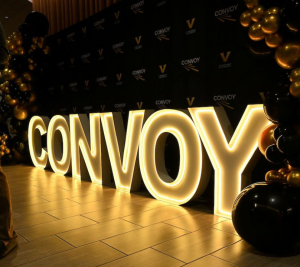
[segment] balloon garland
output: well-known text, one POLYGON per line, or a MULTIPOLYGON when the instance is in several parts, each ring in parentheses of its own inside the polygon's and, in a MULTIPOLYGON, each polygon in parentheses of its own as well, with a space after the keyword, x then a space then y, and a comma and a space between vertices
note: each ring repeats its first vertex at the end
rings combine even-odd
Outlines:
POLYGON ((265 48, 260 47, 261 51, 267 51, 266 54, 273 52, 278 65, 285 70, 280 88, 275 91, 262 94, 264 103, 264 111, 267 118, 272 124, 266 127, 259 137, 258 144, 260 152, 273 164, 279 164, 286 167, 277 170, 271 170, 266 173, 264 182, 253 184, 244 189, 236 199, 233 205, 232 214, 233 225, 240 236, 246 241, 259 249, 275 253, 289 250, 300 241, 300 158, 300 0, 279 0, 275 1, 261 0, 244 0, 248 9, 240 15, 240 22, 243 27, 248 27, 248 35, 251 41, 259 43, 264 42, 265 48), (287 85, 284 80, 288 81, 287 85))
POLYGON ((14 159, 23 159, 22 155, 26 154, 27 143, 27 131, 29 118, 37 109, 36 101, 37 99, 37 92, 39 81, 46 70, 50 50, 45 41, 45 36, 49 28, 49 24, 47 19, 43 14, 36 12, 32 12, 27 17, 24 24, 20 26, 18 31, 7 37, 6 41, 9 52, 9 59, 7 63, 0 66, 0 133, 4 134, 1 142, 6 138, 7 143, 3 151, 0 144, 0 156, 3 157, 3 161, 9 162, 14 159), (2 152, 5 151, 4 156, 2 152))

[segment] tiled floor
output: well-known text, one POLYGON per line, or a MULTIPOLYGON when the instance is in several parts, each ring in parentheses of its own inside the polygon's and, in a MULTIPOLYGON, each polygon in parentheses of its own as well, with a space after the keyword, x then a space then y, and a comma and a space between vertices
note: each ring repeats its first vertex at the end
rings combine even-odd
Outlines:
POLYGON ((114 189, 75 180, 69 177, 58 176, 52 172, 42 170, 28 166, 4 167, 11 189, 14 214, 14 222, 15 228, 19 235, 19 247, 8 256, 0 261, 0 267, 20 266, 25 267, 47 267, 51 266, 74 267, 118 266, 131 267, 187 266, 230 267, 236 266, 275 267, 300 266, 300 247, 295 249, 291 254, 277 257, 259 252, 242 240, 236 233, 230 220, 213 215, 210 209, 200 202, 182 207, 177 207, 155 200, 145 191, 129 194, 114 189))

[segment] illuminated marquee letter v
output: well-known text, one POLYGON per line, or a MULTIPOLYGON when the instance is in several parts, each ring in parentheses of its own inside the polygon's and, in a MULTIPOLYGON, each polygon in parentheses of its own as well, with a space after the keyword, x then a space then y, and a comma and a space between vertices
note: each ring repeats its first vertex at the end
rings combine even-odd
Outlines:
POLYGON ((125 142, 125 131, 121 113, 101 113, 101 119, 107 146, 114 178, 117 189, 121 189, 127 191, 135 191, 139 189, 141 181, 141 176, 137 159, 137 155, 140 136, 143 124, 145 120, 153 111, 138 110, 140 111, 130 111, 129 115, 126 138, 125 142))
POLYGON ((203 108, 191 108, 189 109, 208 154, 215 170, 215 189, 214 193, 215 197, 214 210, 215 214, 227 217, 231 217, 231 211, 234 200, 240 192, 251 180, 246 176, 250 171, 251 166, 247 168, 247 174, 245 169, 253 156, 257 148, 257 141, 259 136, 262 131, 269 123, 264 114, 262 105, 250 105, 247 108, 238 126, 233 135, 233 131, 227 116, 223 108, 215 108, 211 107, 203 108))
POLYGON ((105 153, 104 147, 101 136, 101 132, 100 113, 90 114, 90 122, 88 119, 87 115, 83 114, 75 114, 70 115, 70 127, 72 163, 72 175, 74 178, 86 180, 90 178, 93 183, 104 184, 110 180, 108 161, 105 160, 105 153), (80 149, 82 153, 83 159, 80 156, 80 149))

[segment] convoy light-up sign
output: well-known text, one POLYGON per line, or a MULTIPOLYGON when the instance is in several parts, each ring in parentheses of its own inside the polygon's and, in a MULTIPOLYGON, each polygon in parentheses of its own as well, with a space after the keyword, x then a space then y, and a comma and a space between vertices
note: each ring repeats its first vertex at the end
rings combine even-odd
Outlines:
POLYGON ((33 163, 37 167, 44 168, 50 165, 55 173, 62 174, 72 173, 72 177, 78 179, 89 179, 94 183, 106 185, 110 182, 110 167, 117 189, 128 191, 138 191, 142 180, 153 197, 173 204, 180 205, 200 196, 207 186, 213 165, 215 173, 215 204, 214 213, 221 216, 230 217, 233 202, 243 188, 250 183, 251 172, 259 155, 257 151, 257 140, 259 135, 269 123, 264 114, 262 105, 249 105, 246 109, 237 129, 233 131, 224 109, 215 107, 191 108, 187 111, 182 111, 166 109, 155 112, 147 110, 130 111, 127 130, 125 131, 121 113, 99 113, 89 114, 90 118, 82 114, 73 114, 69 116, 54 116, 50 121, 48 117, 40 117, 36 116, 31 119, 28 132, 30 153, 33 163), (180 155, 180 164, 177 179, 172 179, 167 172, 164 157, 165 141, 170 133, 178 140, 180 155), (43 148, 41 142, 41 135, 47 135, 47 148, 43 148))

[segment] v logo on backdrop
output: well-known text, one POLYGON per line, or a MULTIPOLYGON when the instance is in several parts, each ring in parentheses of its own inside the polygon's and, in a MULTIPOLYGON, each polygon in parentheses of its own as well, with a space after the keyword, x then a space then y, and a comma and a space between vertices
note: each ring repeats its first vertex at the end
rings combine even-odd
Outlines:
POLYGON ((137 102, 138 109, 141 109, 143 104, 143 102, 137 102))
POLYGON ((224 63, 226 63, 228 60, 231 53, 231 51, 229 51, 226 53, 226 57, 224 53, 220 53, 221 56, 224 63))
POLYGON ((99 49, 98 52, 101 57, 103 53, 103 49, 99 49))
POLYGON ((192 29, 195 21, 195 18, 191 19, 193 20, 188 20, 186 21, 189 28, 190 29, 192 29))
POLYGON ((99 106, 101 107, 101 110, 103 113, 105 109, 105 105, 103 105, 99 106))
POLYGON ((136 43, 139 45, 141 41, 141 37, 143 36, 138 36, 140 37, 135 37, 136 43))
POLYGON ((120 11, 119 11, 114 14, 116 19, 118 20, 120 15, 120 11))
POLYGON ((195 99, 195 97, 191 97, 193 98, 186 98, 187 101, 189 106, 191 107, 192 106, 195 99))
POLYGON ((121 74, 116 74, 118 81, 121 81, 122 76, 122 72, 121 74))
POLYGON ((160 65, 159 67, 162 74, 164 74, 164 73, 166 69, 166 65, 167 67, 166 63, 165 65, 160 65))
POLYGON ((86 86, 89 86, 89 80, 86 80, 85 83, 86 86))
POLYGON ((84 27, 83 26, 82 31, 85 35, 87 31, 87 29, 88 28, 84 27))

